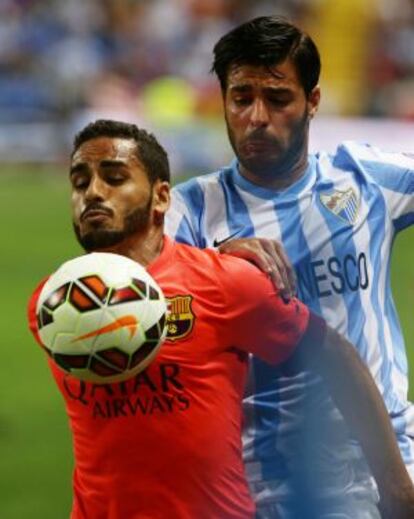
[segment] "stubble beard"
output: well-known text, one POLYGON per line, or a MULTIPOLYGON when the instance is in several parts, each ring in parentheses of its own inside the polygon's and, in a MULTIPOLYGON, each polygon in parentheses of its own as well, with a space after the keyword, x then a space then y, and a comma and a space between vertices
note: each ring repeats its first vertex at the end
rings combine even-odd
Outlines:
POLYGON ((304 114, 295 124, 291 130, 292 137, 287 147, 283 148, 279 141, 273 139, 275 154, 271 157, 256 156, 249 158, 245 158, 240 151, 234 135, 234 133, 226 118, 227 131, 230 143, 237 158, 244 169, 259 178, 271 180, 278 176, 289 176, 289 172, 293 170, 304 154, 307 155, 309 124, 309 117, 308 110, 305 110, 304 114))
POLYGON ((86 252, 92 252, 98 250, 111 248, 122 242, 131 236, 147 229, 150 221, 152 198, 147 203, 144 207, 139 207, 125 217, 123 229, 119 230, 113 230, 101 228, 93 229, 82 235, 78 224, 73 223, 73 228, 77 239, 79 243, 86 252))

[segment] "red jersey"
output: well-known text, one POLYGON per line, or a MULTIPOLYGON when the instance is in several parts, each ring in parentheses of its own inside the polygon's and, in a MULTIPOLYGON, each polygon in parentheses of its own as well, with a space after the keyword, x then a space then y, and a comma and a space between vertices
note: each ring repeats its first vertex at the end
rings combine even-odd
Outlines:
MULTIPOLYGON (((63 372, 50 360, 50 367, 64 398, 72 432, 75 457, 73 519, 244 519, 253 517, 254 507, 245 478, 241 450, 241 402, 246 379, 248 351, 275 365, 288 358, 308 327, 309 313, 306 307, 294 298, 286 305, 275 292, 269 279, 255 267, 240 259, 175 243, 166 238, 161 255, 147 268, 162 289, 170 304, 169 333, 156 358, 147 369, 126 382, 102 385, 83 382, 63 372)), ((35 312, 40 286, 31 298, 29 305, 30 328, 38 339, 35 312)))

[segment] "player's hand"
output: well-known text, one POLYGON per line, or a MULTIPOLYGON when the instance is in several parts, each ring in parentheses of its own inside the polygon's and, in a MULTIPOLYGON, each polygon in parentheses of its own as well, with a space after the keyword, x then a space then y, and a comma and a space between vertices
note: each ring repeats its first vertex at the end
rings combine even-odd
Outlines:
POLYGON ((261 238, 241 238, 227 241, 218 248, 219 252, 228 254, 242 258, 249 261, 254 264, 261 270, 270 276, 274 285, 279 291, 282 297, 287 300, 294 296, 296 292, 296 279, 294 270, 288 258, 281 245, 278 241, 261 238))
POLYGON ((379 506, 382 519, 414 519, 414 488, 412 484, 404 488, 404 486, 398 486, 395 490, 395 492, 387 493, 386 498, 381 498, 379 506))

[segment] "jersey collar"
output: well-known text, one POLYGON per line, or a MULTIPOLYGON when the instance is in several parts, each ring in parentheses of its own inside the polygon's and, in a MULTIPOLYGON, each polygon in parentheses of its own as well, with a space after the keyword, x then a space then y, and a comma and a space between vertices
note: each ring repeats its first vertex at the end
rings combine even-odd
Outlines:
POLYGON ((256 185, 242 176, 239 171, 239 163, 237 159, 234 159, 230 165, 232 178, 234 183, 243 190, 257 197, 265 199, 273 199, 279 197, 297 199, 302 192, 315 182, 316 178, 315 157, 311 155, 308 158, 308 165, 302 177, 287 188, 282 190, 275 190, 256 185))
POLYGON ((153 261, 150 264, 147 268, 147 271, 152 275, 158 272, 163 270, 168 264, 171 264, 173 255, 175 250, 175 242, 170 238, 165 235, 163 237, 163 242, 162 249, 158 257, 153 261))

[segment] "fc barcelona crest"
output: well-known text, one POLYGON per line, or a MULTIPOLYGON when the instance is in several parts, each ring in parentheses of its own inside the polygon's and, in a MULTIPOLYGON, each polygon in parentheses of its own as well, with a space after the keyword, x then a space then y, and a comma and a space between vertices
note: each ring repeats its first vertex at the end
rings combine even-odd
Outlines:
POLYGON ((336 190, 328 194, 320 194, 320 198, 323 205, 336 216, 344 220, 352 225, 356 222, 359 210, 359 200, 357 195, 352 187, 351 187, 343 191, 336 190))
POLYGON ((167 339, 175 341, 174 340, 182 339, 190 333, 193 327, 195 317, 191 306, 193 297, 188 295, 186 296, 178 296, 167 299, 169 309, 169 313, 167 319, 167 339))

